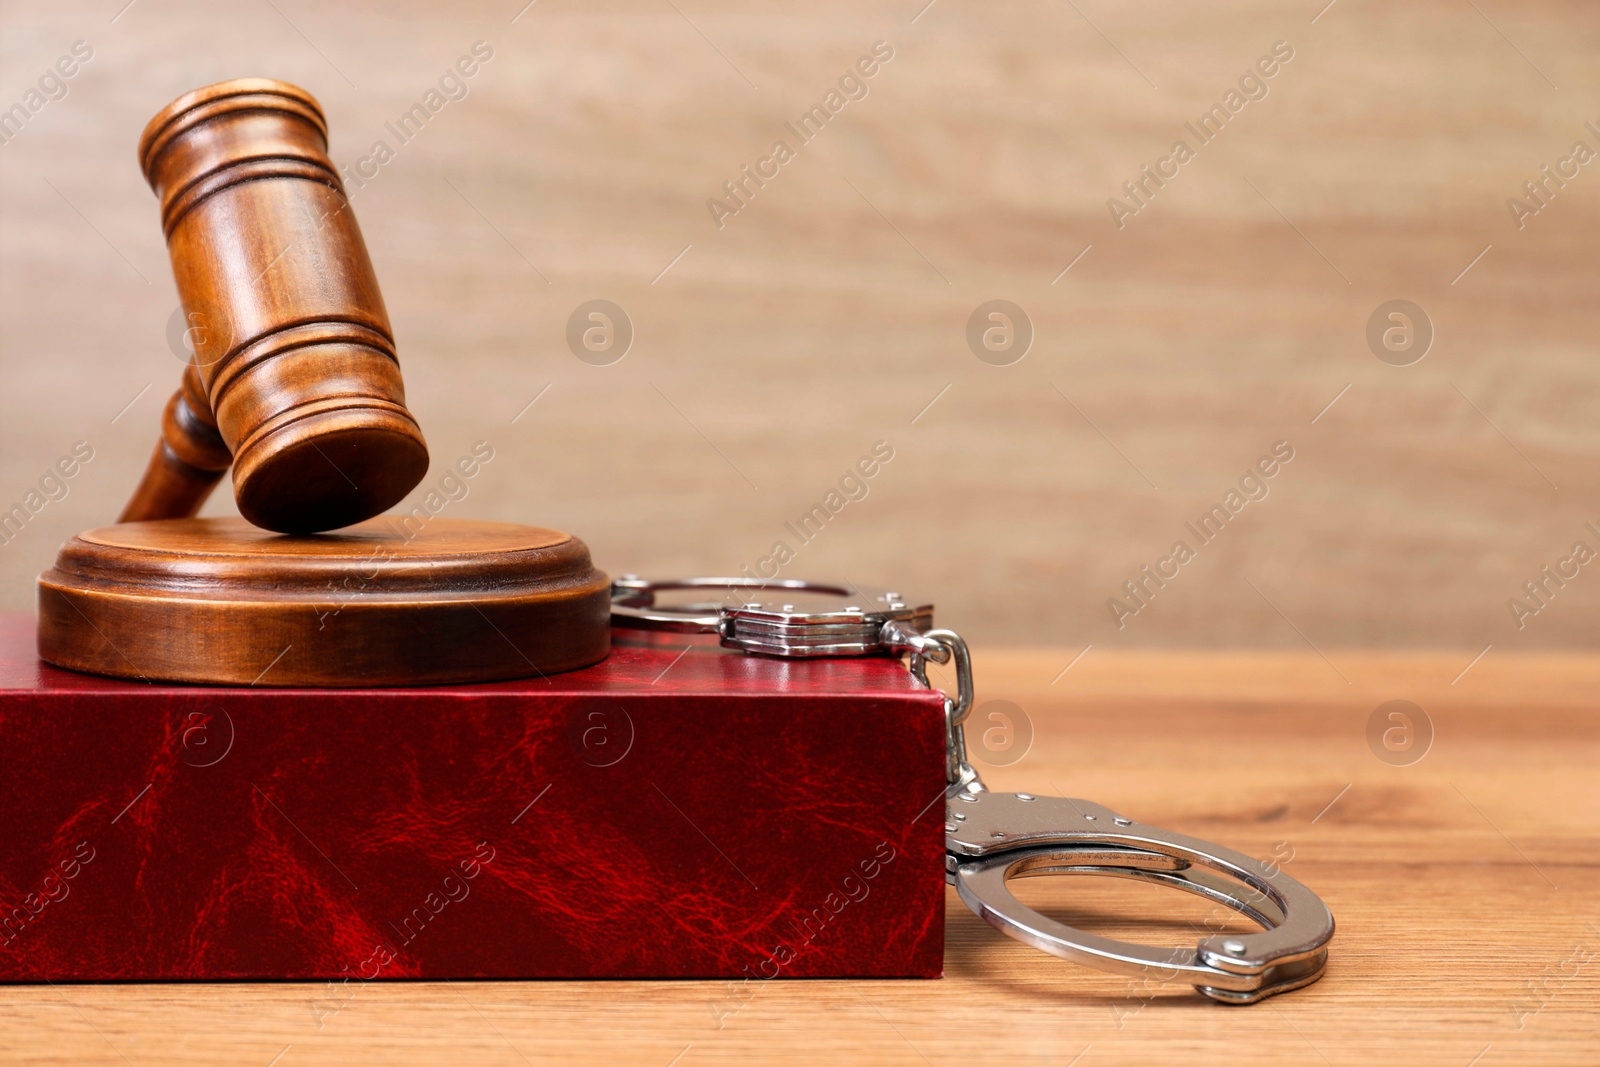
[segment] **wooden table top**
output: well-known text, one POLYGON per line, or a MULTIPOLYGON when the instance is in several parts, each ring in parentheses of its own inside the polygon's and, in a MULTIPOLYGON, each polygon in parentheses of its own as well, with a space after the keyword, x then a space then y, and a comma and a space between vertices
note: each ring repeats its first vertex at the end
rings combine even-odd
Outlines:
MULTIPOLYGON (((1066 658, 1049 653, 979 652, 978 729, 999 729, 990 701, 1009 700, 1032 725, 1031 748, 1011 765, 982 767, 991 786, 1090 797, 1133 816, 1265 857, 1275 856, 1330 903, 1339 924, 1327 977, 1314 987, 1242 1009, 1211 1004, 1183 987, 1155 990, 1038 954, 995 933, 948 897, 947 977, 941 981, 778 981, 745 988, 722 982, 373 983, 340 1000, 313 983, 25 986, 0 989, 0 1062, 169 1064, 472 1063, 476 1064, 627 1063, 640 1067, 765 1063, 955 1064, 976 1061, 1093 1065, 1154 1062, 1535 1064, 1600 1063, 1600 891, 1581 880, 1600 860, 1600 719, 1593 707, 1600 657, 1487 656, 1469 667, 1460 655, 1105 653, 1093 650, 1063 674, 1066 658), (1408 699, 1418 740, 1431 729, 1431 745, 1378 757, 1367 741, 1369 721, 1384 703, 1408 699)), ((1142 936, 1156 943, 1191 943, 1210 909, 1193 898, 1119 880, 1079 878, 1016 883, 1021 897, 1112 936, 1142 936)))

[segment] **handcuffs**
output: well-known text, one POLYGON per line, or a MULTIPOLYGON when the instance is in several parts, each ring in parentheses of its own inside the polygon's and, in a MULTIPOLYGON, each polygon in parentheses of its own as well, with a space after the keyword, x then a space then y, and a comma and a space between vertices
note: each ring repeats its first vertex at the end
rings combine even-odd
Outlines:
POLYGON ((893 593, 793 579, 697 578, 655 582, 626 574, 612 584, 612 627, 718 635, 724 647, 778 657, 908 656, 911 673, 928 688, 927 663, 954 664, 957 696, 945 696, 946 754, 946 878, 970 909, 998 930, 1043 952, 1104 970, 1158 982, 1192 984, 1203 996, 1227 1004, 1247 1004, 1308 985, 1323 975, 1335 920, 1321 899, 1278 867, 1198 839, 1136 822, 1088 800, 989 791, 967 758, 963 725, 975 699, 970 656, 965 640, 951 630, 933 628, 933 606, 893 593), (1056 921, 1019 902, 1006 884, 1013 878, 1049 875, 1107 875, 1143 881, 1186 891, 1238 912, 1262 926, 1261 932, 1220 934, 1202 939, 1195 947, 1156 948, 1105 938, 1056 921), (743 591, 729 602, 667 607, 655 602, 658 592, 697 590, 743 591), (795 604, 796 594, 838 596, 846 603, 820 611, 795 604))

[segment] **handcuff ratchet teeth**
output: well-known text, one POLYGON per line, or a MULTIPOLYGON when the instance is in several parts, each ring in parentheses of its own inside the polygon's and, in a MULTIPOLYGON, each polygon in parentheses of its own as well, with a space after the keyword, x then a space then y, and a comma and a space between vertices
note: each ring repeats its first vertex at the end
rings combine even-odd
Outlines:
POLYGON ((1088 800, 989 791, 967 759, 963 725, 975 699, 970 655, 964 640, 952 631, 933 628, 933 606, 896 593, 794 579, 702 578, 652 581, 626 574, 612 584, 612 626, 718 635, 723 646, 778 657, 906 655, 913 675, 928 688, 927 662, 953 665, 958 693, 946 696, 946 878, 973 912, 1006 935, 1058 957, 1149 981, 1188 984, 1221 1004, 1247 1004, 1308 985, 1323 975, 1334 927, 1333 915, 1319 897, 1276 865, 1188 836, 1138 823, 1088 800), (1105 938, 1054 920, 1018 901, 1007 884, 1012 878, 1096 874, 1133 879, 1189 892, 1236 912, 1264 927, 1253 933, 1213 933, 1192 947, 1158 948, 1105 938), (724 600, 669 607, 656 603, 657 592, 722 591, 724 600), (845 599, 845 604, 818 610, 795 603, 819 594, 845 599))

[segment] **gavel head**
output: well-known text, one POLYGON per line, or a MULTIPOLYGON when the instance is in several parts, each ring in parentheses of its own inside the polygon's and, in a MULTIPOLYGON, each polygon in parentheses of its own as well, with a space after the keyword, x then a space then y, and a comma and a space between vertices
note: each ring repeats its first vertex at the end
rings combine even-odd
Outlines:
POLYGON ((299 87, 271 79, 239 79, 188 92, 154 116, 141 137, 138 154, 144 174, 156 193, 198 376, 221 438, 233 456, 233 479, 238 509, 248 521, 270 530, 295 533, 332 529, 367 519, 398 503, 421 479, 429 464, 424 438, 407 408, 389 321, 365 246, 337 171, 327 155, 327 126, 318 102, 299 87))

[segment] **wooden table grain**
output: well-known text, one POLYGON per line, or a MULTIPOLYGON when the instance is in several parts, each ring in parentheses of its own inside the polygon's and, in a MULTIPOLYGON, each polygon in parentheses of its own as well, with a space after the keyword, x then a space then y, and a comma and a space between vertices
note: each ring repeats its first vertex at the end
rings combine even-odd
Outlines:
MULTIPOLYGON (((1436 654, 1385 655, 1327 649, 1304 653, 1088 653, 1070 667, 1059 653, 979 650, 980 701, 974 720, 997 764, 1027 748, 1013 763, 982 768, 991 785, 1089 797, 1144 820, 1287 861, 1287 869, 1326 898, 1339 922, 1327 978, 1311 988, 1244 1009, 1213 1005, 1181 987, 1153 989, 1043 956, 999 936, 948 897, 947 976, 939 981, 372 983, 341 997, 314 983, 21 986, 0 990, 0 1062, 170 1064, 626 1063, 636 1067, 736 1064, 1194 1063, 1592 1064, 1600 1061, 1600 890, 1584 880, 1600 860, 1599 657, 1436 654), (1369 741, 1369 721, 1389 700, 1411 701, 1415 748, 1381 760, 1369 741)), ((1213 915, 1203 902, 1118 880, 1080 878, 1018 883, 1019 895, 1109 934, 1186 944, 1213 915)))

